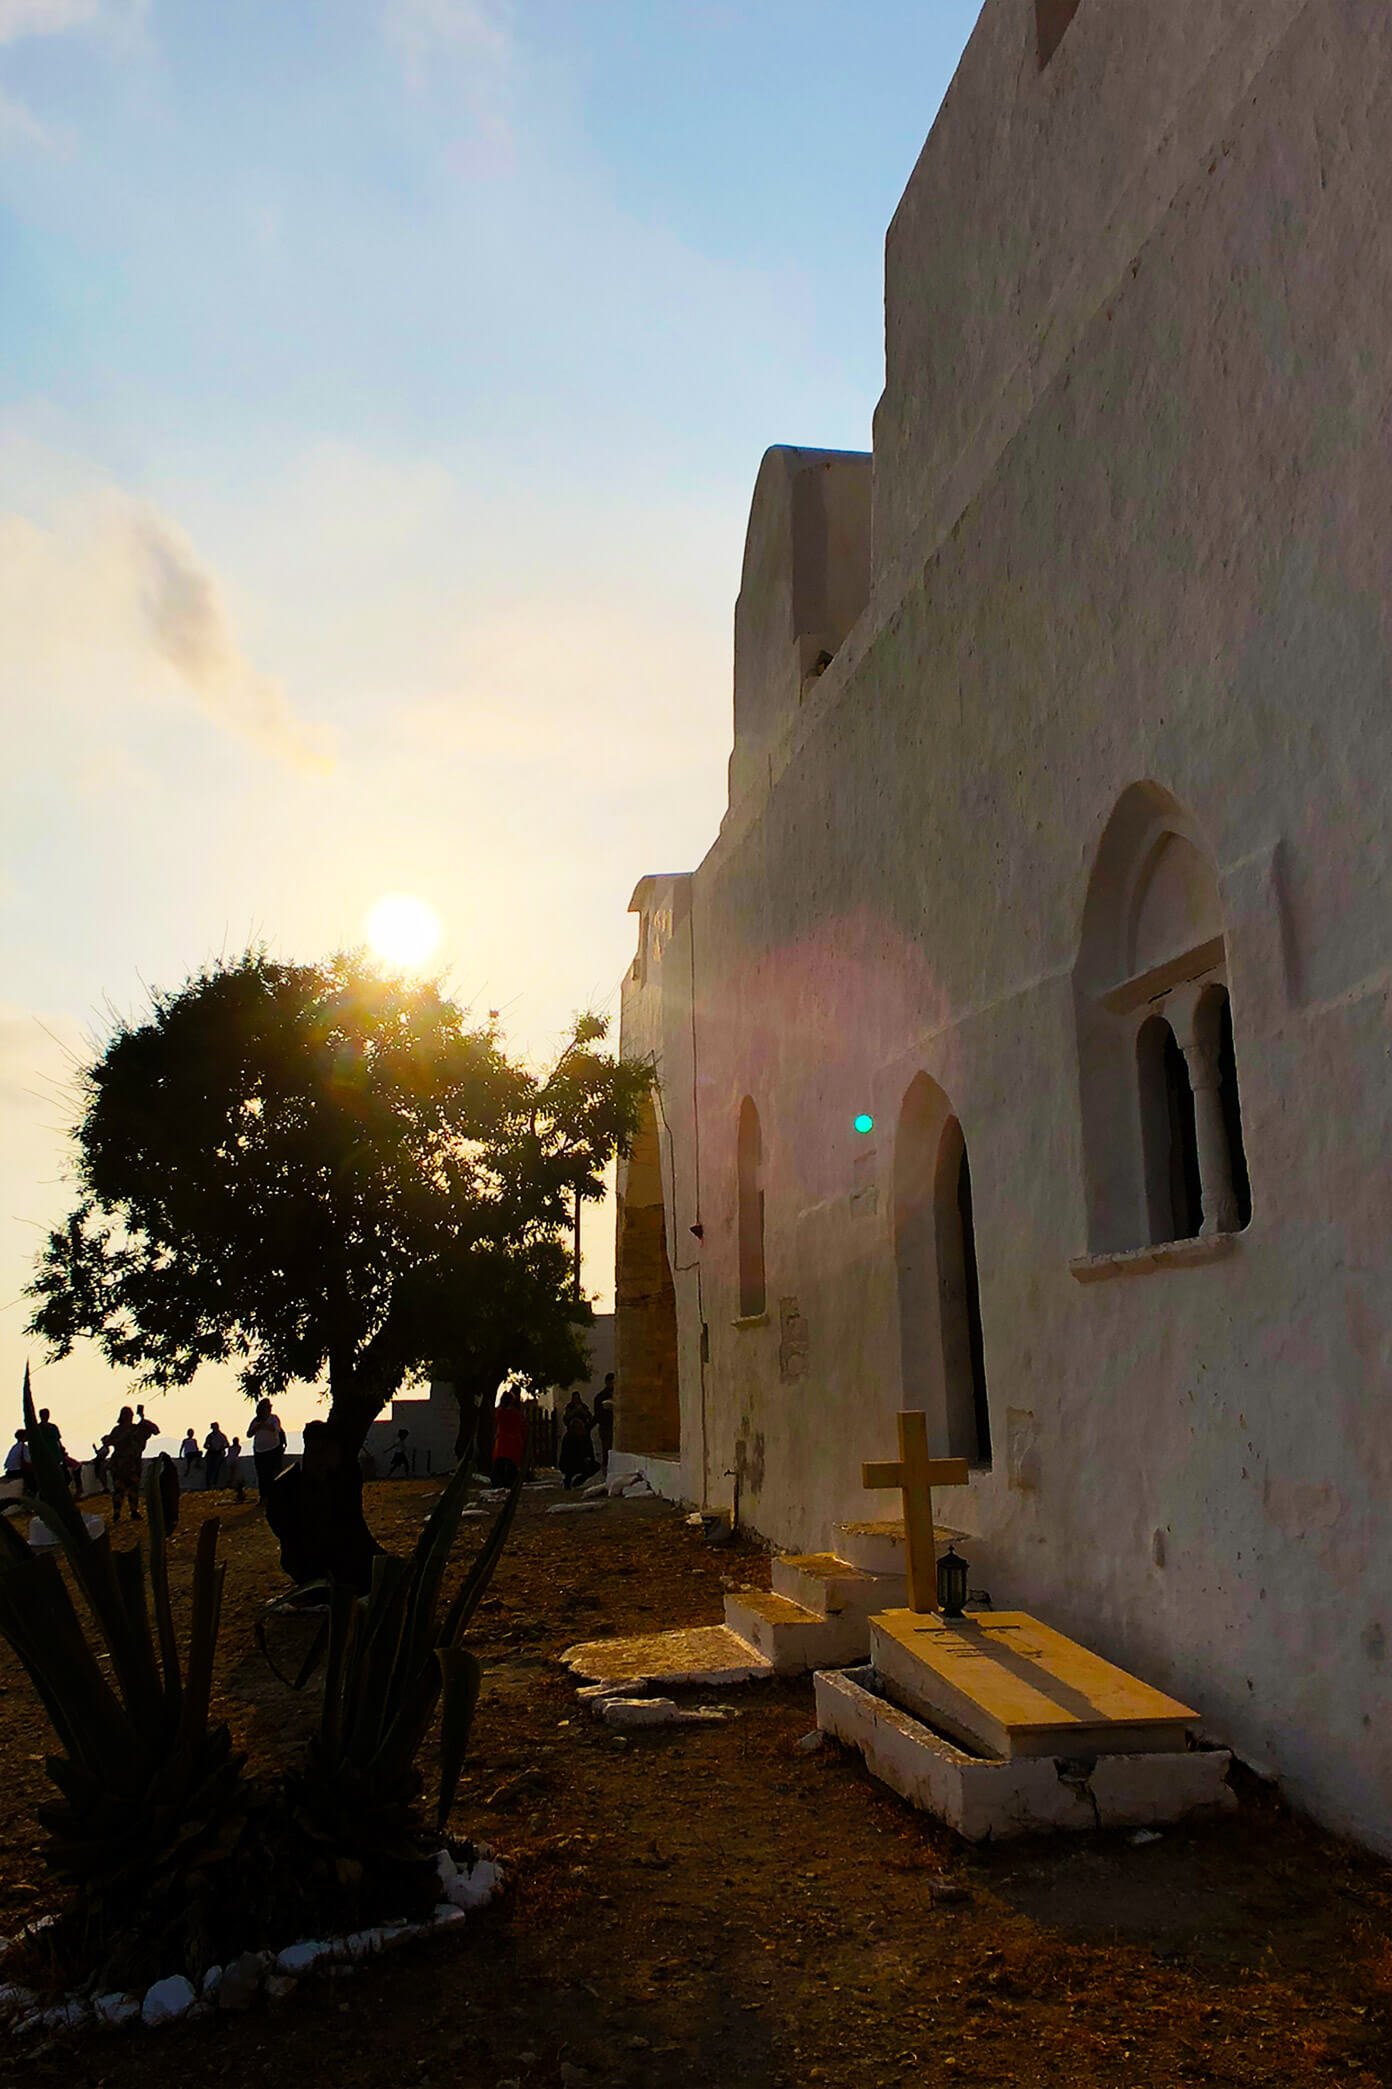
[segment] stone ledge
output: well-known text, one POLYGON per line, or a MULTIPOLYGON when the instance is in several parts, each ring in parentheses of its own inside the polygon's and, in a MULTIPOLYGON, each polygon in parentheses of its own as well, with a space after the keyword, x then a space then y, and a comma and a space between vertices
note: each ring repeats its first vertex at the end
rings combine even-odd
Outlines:
POLYGON ((765 1311, 761 1313, 737 1317, 732 1320, 731 1325, 735 1330, 742 1331, 767 1326, 770 1322, 770 1314, 765 1311))
POLYGON ((1210 1263, 1234 1253, 1240 1236, 1236 1233, 1223 1232, 1132 1250, 1075 1257, 1068 1264, 1070 1272, 1077 1281, 1084 1283, 1210 1263))

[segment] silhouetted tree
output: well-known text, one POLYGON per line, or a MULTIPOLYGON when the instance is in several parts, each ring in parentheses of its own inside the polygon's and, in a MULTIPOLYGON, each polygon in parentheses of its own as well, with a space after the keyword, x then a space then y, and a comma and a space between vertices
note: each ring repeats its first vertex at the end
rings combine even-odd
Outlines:
POLYGON ((355 1454, 372 1420, 407 1378, 441 1359, 486 1376, 571 1366, 589 1307, 577 1297, 569 1234, 576 1199, 600 1199, 606 1162, 627 1149, 651 1072, 601 1052, 605 1021, 582 1016, 554 1069, 540 1077, 507 1056, 492 1025, 478 1028, 434 986, 381 975, 353 956, 318 965, 282 963, 256 950, 154 997, 146 1019, 122 1025, 81 1079, 84 1105, 75 1132, 79 1201, 65 1226, 50 1235, 29 1294, 36 1302, 30 1325, 57 1357, 90 1336, 113 1364, 152 1386, 182 1386, 205 1364, 234 1361, 249 1399, 278 1394, 293 1382, 327 1383, 330 1427, 355 1454))

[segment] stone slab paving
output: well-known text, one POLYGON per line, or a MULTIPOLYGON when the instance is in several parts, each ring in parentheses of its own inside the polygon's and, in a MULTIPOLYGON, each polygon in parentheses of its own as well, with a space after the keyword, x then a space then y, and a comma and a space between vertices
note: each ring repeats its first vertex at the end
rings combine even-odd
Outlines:
POLYGON ((728 1627, 717 1625, 581 1643, 568 1648, 559 1658, 578 1676, 590 1682, 652 1683, 670 1686, 717 1687, 767 1678, 773 1675, 773 1665, 728 1627))

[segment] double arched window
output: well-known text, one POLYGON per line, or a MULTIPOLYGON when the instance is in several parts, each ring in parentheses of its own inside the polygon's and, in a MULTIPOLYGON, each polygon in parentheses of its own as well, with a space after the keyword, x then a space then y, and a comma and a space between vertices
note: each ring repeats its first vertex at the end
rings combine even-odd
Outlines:
POLYGON ((1100 843, 1086 901, 1075 987, 1090 1247, 1097 1254, 1240 1230, 1250 1221, 1252 1205, 1242 1127, 1224 932, 1216 875, 1201 838, 1183 808, 1157 784, 1134 784, 1120 799, 1100 843))

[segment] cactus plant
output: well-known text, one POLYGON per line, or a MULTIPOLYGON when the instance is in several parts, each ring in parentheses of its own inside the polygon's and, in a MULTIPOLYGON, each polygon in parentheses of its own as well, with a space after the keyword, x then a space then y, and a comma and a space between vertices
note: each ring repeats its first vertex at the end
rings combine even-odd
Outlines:
POLYGON ((0 1630, 25 1666, 62 1749, 46 1763, 59 1798, 40 1810, 48 1865, 70 1893, 32 1976, 126 1988, 180 1970, 196 1980, 210 1963, 300 1934, 425 1911, 437 1893, 433 1838, 416 1808, 424 1781, 416 1762, 438 1708, 440 1720, 439 1830, 450 1812, 478 1695, 479 1663, 459 1642, 501 1555, 521 1494, 519 1477, 451 1602, 442 1608, 443 1580, 470 1478, 461 1468, 437 1502, 408 1561, 380 1555, 368 1595, 330 1586, 324 1693, 318 1728, 299 1768, 278 1782, 247 1778, 226 1726, 211 1722, 210 1701, 225 1568, 217 1562, 218 1519, 205 1519, 196 1539, 187 1648, 181 1653, 172 1610, 161 1494, 153 1466, 145 1482, 150 1549, 114 1550, 108 1530, 92 1534, 68 1491, 59 1453, 36 1424, 27 1372, 24 1397, 34 1477, 24 1505, 53 1531, 58 1551, 38 1554, 0 1513, 0 1630))
POLYGON ((35 1490, 24 1502, 52 1531, 91 1621, 85 1624, 55 1555, 34 1553, 7 1517, 0 1517, 0 1629, 27 1670, 63 1751, 45 1763, 59 1799, 40 1810, 49 1868, 74 1892, 55 1937, 58 1954, 77 1957, 109 1984, 184 1967, 195 1971, 225 1919, 224 1868, 242 1840, 249 1799, 227 1727, 210 1721, 210 1696, 225 1569, 217 1563, 218 1523, 210 1518, 200 1530, 194 1564, 188 1646, 181 1657, 170 1600, 162 1503, 153 1467, 145 1486, 149 1534, 148 1576, 143 1548, 114 1551, 107 1531, 92 1535, 68 1490, 59 1452, 36 1422, 27 1370, 23 1395, 35 1490))
POLYGON ((337 1585, 331 1591, 321 1716, 302 1770, 286 1786, 291 1814, 307 1847, 307 1874, 318 1878, 323 1889, 356 1888, 360 1917, 418 1909, 436 1896, 433 1852, 415 1809, 424 1782, 417 1760, 438 1707, 440 1718, 440 1769, 435 1811, 436 1828, 443 1832, 457 1785, 479 1692, 480 1665, 460 1640, 496 1569, 515 1515, 522 1487, 520 1473, 448 1608, 441 1609, 442 1580, 467 1496, 470 1474, 461 1466, 448 1484, 423 1527, 410 1561, 378 1556, 367 1596, 337 1585))

